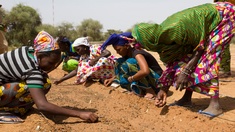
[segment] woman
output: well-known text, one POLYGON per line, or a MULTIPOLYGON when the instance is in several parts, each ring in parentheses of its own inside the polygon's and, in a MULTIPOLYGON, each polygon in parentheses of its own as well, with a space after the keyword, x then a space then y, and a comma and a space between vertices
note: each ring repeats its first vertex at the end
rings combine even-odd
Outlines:
POLYGON ((149 53, 144 50, 132 47, 127 38, 132 38, 130 31, 125 33, 119 34, 113 34, 105 41, 101 47, 104 50, 107 46, 112 44, 113 47, 119 55, 123 56, 117 60, 115 67, 115 76, 113 78, 104 80, 104 84, 105 86, 109 86, 113 81, 115 81, 121 85, 121 87, 122 87, 130 91, 133 91, 136 95, 143 96, 149 99, 154 99, 159 89, 156 88, 157 82, 162 72, 162 70, 155 58, 149 53))
POLYGON ((103 50, 101 53, 100 46, 101 45, 90 45, 88 41, 87 37, 83 37, 76 39, 72 45, 74 49, 80 56, 80 58, 78 67, 67 75, 58 80, 54 82, 56 85, 68 79, 77 75, 77 80, 76 78, 75 84, 81 84, 85 83, 86 84, 85 82, 90 79, 100 79, 100 81, 103 81, 104 79, 111 78, 114 76, 114 58, 108 50, 103 50))
POLYGON ((158 95, 158 100, 156 100, 156 106, 164 106, 166 102, 166 94, 163 90, 168 90, 169 86, 173 85, 180 90, 186 89, 184 96, 174 104, 184 106, 182 105, 191 104, 192 91, 201 93, 210 96, 211 100, 209 106, 204 110, 200 110, 199 112, 213 117, 221 114, 222 110, 219 103, 219 81, 218 79, 219 67, 221 59, 221 52, 223 52, 224 48, 230 41, 233 36, 234 23, 235 19, 235 11, 234 5, 226 2, 219 2, 217 3, 201 5, 181 11, 169 17, 159 25, 157 24, 151 24, 143 23, 136 25, 132 32, 133 37, 146 49, 158 52, 161 60, 165 63, 167 68, 159 79, 159 85, 162 89, 158 95))
POLYGON ((62 69, 63 70, 69 72, 70 72, 76 69, 78 65, 78 61, 80 57, 81 56, 76 53, 76 52, 72 50, 72 44, 67 37, 63 36, 60 36, 57 41, 60 49, 63 53, 62 52, 62 57, 61 62, 63 62, 62 69))
POLYGON ((49 90, 51 86, 50 80, 48 79, 47 72, 53 70, 56 66, 61 58, 61 53, 59 49, 52 36, 45 31, 41 31, 37 36, 34 41, 34 46, 32 47, 23 46, 23 47, 17 49, 0 55, 0 98, 1 96, 0 105, 0 111, 5 111, 0 113, 0 123, 19 123, 24 121, 16 116, 12 115, 13 113, 19 115, 24 115, 32 106, 35 103, 38 109, 43 112, 48 112, 52 114, 62 115, 80 118, 89 122, 95 122, 99 119, 94 113, 77 110, 67 109, 48 102, 45 95, 49 90))

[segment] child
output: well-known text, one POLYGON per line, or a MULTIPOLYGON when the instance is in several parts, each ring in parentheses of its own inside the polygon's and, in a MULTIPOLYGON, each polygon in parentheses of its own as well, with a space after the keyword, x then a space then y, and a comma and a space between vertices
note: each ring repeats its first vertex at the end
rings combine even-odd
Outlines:
POLYGON ((41 31, 37 36, 34 41, 34 47, 28 47, 24 46, 20 48, 8 52, 0 55, 0 84, 1 82, 0 91, 0 95, 1 99, 0 102, 0 110, 6 112, 0 114, 0 121, 3 123, 19 123, 24 121, 17 116, 11 115, 14 113, 20 115, 24 115, 32 106, 35 103, 38 109, 38 110, 48 112, 54 114, 76 117, 80 118, 89 122, 96 122, 99 117, 91 112, 87 112, 68 109, 60 107, 51 103, 47 101, 45 94, 50 90, 51 84, 47 76, 46 72, 53 70, 59 61, 61 57, 61 53, 59 49, 52 36, 45 31, 41 31))
POLYGON ((59 45, 60 50, 63 52, 62 55, 61 63, 63 60, 62 70, 69 72, 70 72, 76 69, 78 65, 78 61, 80 57, 81 56, 76 53, 76 52, 72 50, 72 44, 67 37, 63 36, 60 36, 57 41, 59 45))

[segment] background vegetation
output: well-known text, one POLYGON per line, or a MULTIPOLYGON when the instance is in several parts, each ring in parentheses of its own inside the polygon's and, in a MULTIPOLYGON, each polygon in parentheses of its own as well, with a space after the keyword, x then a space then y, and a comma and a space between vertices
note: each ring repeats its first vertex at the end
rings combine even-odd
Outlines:
MULTIPOLYGON (((86 19, 85 19, 80 23, 76 24, 78 25, 72 25, 74 24, 68 22, 64 22, 57 26, 55 26, 48 24, 43 24, 40 15, 36 10, 29 6, 26 6, 22 4, 18 4, 9 11, 7 11, 2 8, 0 8, 0 17, 2 17, 2 24, 4 25, 5 29, 5 35, 9 44, 9 46, 13 47, 17 47, 25 45, 32 45, 34 39, 39 31, 44 30, 51 34, 54 38, 61 36, 66 36, 72 41, 79 37, 88 36, 91 40, 92 41, 103 41, 108 38, 110 34, 115 33, 121 33, 126 31, 115 30, 113 29, 108 29, 107 31, 103 32, 103 26, 99 21, 91 19, 92 18, 86 19)), ((127 31, 131 31, 131 28, 127 30, 127 31)))
MULTIPOLYGON (((83 20, 82 22, 77 24, 78 25, 72 25, 74 24, 68 22, 64 22, 57 26, 55 26, 48 24, 43 24, 40 15, 36 10, 29 6, 21 5, 23 4, 18 4, 9 11, 7 11, 2 8, 0 8, 0 20, 4 20, 1 23, 4 25, 5 29, 5 35, 9 44, 10 47, 17 47, 25 45, 32 45, 34 39, 39 31, 44 30, 51 34, 54 38, 61 36, 67 36, 73 42, 76 38, 85 36, 89 36, 90 40, 93 41, 103 41, 108 38, 110 34, 114 33, 118 33, 127 32, 125 31, 110 29, 104 32, 102 32, 103 28, 103 26, 99 21, 91 19, 91 18, 83 20)), ((133 27, 129 27, 131 28, 130 29, 126 30, 130 32, 133 27)), ((231 43, 235 43, 235 39, 233 39, 231 43)))

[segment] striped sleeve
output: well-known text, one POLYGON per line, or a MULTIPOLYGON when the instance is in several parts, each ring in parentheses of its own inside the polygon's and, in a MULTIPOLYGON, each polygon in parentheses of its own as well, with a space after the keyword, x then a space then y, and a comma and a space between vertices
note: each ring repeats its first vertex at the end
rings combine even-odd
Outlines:
POLYGON ((25 80, 28 87, 29 88, 43 88, 44 83, 43 81, 43 77, 41 71, 37 70, 33 70, 27 73, 29 75, 25 75, 27 76, 26 80, 25 80))

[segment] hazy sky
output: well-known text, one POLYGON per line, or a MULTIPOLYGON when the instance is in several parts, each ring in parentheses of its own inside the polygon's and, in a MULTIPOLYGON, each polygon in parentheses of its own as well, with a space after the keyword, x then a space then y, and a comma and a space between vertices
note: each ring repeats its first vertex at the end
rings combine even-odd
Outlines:
POLYGON ((92 18, 94 20, 98 20, 103 26, 104 32, 108 29, 112 29, 125 31, 130 28, 135 24, 141 22, 152 22, 161 23, 165 18, 174 13, 187 8, 206 3, 210 3, 214 0, 0 0, 0 3, 4 9, 10 11, 12 7, 13 7, 20 3, 31 7, 37 10, 41 17, 44 24, 51 24, 56 26, 63 22, 69 22, 75 25, 79 25, 84 19, 92 18))

